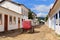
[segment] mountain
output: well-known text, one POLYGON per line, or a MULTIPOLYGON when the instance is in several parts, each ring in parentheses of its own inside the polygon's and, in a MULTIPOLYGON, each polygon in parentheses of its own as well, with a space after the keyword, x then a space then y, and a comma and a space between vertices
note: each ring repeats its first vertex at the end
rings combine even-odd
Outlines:
POLYGON ((44 20, 46 18, 42 17, 36 17, 40 20, 44 20))

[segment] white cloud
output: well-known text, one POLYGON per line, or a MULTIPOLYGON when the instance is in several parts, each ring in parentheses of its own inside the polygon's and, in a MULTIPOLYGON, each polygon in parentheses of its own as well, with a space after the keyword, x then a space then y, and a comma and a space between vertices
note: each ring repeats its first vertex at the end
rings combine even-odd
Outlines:
POLYGON ((38 12, 37 17, 46 17, 48 15, 45 13, 39 13, 38 12))
POLYGON ((51 8, 52 8, 54 4, 53 3, 49 6, 51 10, 51 8))
POLYGON ((46 5, 34 5, 34 8, 31 9, 34 10, 41 12, 49 12, 50 8, 52 8, 53 4, 52 4, 48 6, 46 5))
POLYGON ((53 3, 47 6, 48 5, 33 5, 35 6, 31 9, 34 11, 35 11, 39 12, 36 14, 39 16, 43 15, 41 16, 45 16, 48 15, 43 13, 48 13, 51 8, 52 8, 53 4, 53 3))

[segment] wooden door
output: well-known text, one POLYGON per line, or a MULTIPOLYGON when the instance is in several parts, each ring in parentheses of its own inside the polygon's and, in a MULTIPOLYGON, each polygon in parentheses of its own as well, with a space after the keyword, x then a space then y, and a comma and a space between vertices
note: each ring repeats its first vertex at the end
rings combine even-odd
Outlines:
POLYGON ((8 29, 8 15, 4 15, 4 31, 7 31, 8 29))
POLYGON ((20 29, 20 18, 18 18, 18 29, 20 29))

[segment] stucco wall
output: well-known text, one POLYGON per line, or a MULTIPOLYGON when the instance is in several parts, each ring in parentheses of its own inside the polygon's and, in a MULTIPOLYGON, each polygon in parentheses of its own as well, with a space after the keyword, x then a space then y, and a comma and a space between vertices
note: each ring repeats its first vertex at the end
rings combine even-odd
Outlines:
POLYGON ((22 11, 23 19, 28 19, 28 14, 29 10, 25 7, 23 5, 21 6, 22 10, 21 8, 22 11))
POLYGON ((45 23, 48 27, 49 25, 49 21, 48 19, 45 23))
MULTIPOLYGON (((8 21, 9 23, 9 16, 16 17, 16 24, 11 24, 11 25, 8 23, 8 30, 17 29, 18 29, 18 17, 21 18, 21 15, 18 14, 9 10, 7 10, 3 8, 0 7, 0 12, 3 16, 2 22, 3 22, 2 26, 1 24, 0 27, 0 31, 4 31, 4 17, 5 14, 8 15, 8 21)), ((21 26, 22 26, 21 23, 22 24, 21 20, 22 21, 22 19, 20 19, 20 27, 21 26)), ((22 28, 22 27, 21 27, 21 28, 22 28)))
MULTIPOLYGON (((50 17, 51 18, 51 27, 52 29, 55 30, 56 33, 60 35, 60 25, 58 23, 59 23, 59 20, 60 18, 57 19, 53 17, 56 15, 56 12, 58 15, 57 17, 59 17, 59 14, 58 14, 60 10, 60 8, 58 10, 54 12, 54 15, 50 17), (57 24, 57 25, 56 25, 57 24)), ((50 22, 49 23, 50 23, 50 22)), ((49 24, 50 25, 50 24, 49 24)))
POLYGON ((7 8, 20 14, 21 14, 22 10, 21 12, 21 6, 19 6, 8 1, 4 1, 1 5, 0 3, 0 6, 7 8))
MULTIPOLYGON (((4 14, 2 14, 2 18, 3 16, 2 20, 2 24, 0 26, 0 32, 4 31, 4 14)), ((1 14, 1 13, 0 12, 0 14, 1 14)))
POLYGON ((0 12, 3 16, 3 20, 2 18, 3 24, 1 25, 0 26, 0 31, 4 31, 4 17, 5 14, 8 15, 8 30, 17 29, 18 29, 18 16, 20 19, 20 28, 24 27, 22 25, 22 19, 28 19, 28 14, 29 10, 23 5, 20 6, 15 4, 8 1, 4 1, 4 2, 0 4, 0 6, 3 6, 1 7, 0 8, 0 12), (16 17, 16 24, 9 24, 9 16, 16 17), (9 9, 9 10, 8 11, 8 9, 9 9), (20 16, 20 14, 21 14, 21 15, 20 16))
POLYGON ((19 5, 12 3, 8 1, 4 1, 1 5, 0 3, 0 6, 4 7, 8 9, 18 13, 21 14, 22 14, 22 18, 24 19, 28 19, 28 12, 29 12, 28 8, 27 8, 23 5, 19 5))

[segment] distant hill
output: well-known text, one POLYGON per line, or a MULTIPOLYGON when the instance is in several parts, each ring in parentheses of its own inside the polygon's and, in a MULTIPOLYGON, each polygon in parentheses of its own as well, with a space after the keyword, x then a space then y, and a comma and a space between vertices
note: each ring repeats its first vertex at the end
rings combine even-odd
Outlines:
POLYGON ((42 17, 36 17, 40 20, 44 20, 46 18, 42 17))
POLYGON ((41 20, 45 20, 45 18, 43 17, 37 17, 39 22, 41 22, 41 20))

